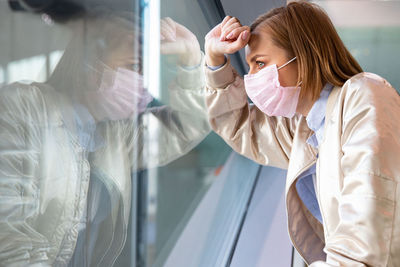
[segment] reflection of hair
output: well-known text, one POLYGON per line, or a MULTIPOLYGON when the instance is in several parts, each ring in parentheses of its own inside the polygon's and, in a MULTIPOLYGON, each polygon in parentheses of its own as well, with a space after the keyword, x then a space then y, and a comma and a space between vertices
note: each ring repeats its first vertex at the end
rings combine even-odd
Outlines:
POLYGON ((288 58, 296 56, 299 70, 298 85, 302 80, 302 88, 300 97, 304 97, 305 94, 311 94, 313 99, 317 99, 325 83, 328 82, 336 86, 342 86, 346 80, 354 75, 363 71, 358 63, 346 48, 336 31, 330 19, 323 9, 317 5, 307 2, 301 1, 299 2, 291 2, 286 6, 273 9, 257 18, 251 25, 251 31, 253 31, 259 26, 263 29, 268 30, 274 44, 286 50, 288 58))
MULTIPOLYGON (((69 94, 85 90, 92 90, 99 87, 100 80, 104 70, 105 65, 107 65, 106 59, 109 54, 117 49, 120 44, 129 36, 141 40, 141 32, 138 18, 133 13, 127 12, 107 12, 107 10, 97 10, 75 22, 73 31, 74 31, 72 39, 66 48, 63 55, 52 74, 47 82, 57 90, 69 94)), ((132 53, 140 55, 141 45, 138 47, 132 47, 132 53)))

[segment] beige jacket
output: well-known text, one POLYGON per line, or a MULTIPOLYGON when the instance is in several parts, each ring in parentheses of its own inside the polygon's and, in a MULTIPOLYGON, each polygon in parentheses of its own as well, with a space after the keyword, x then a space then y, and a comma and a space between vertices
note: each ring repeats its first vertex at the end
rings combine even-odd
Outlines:
POLYGON ((90 173, 95 172, 108 190, 112 205, 111 215, 107 218, 110 227, 100 230, 103 234, 98 237, 93 254, 87 256, 92 258, 92 266, 112 266, 116 258, 120 253, 126 240, 132 193, 131 179, 133 173, 140 169, 164 165, 185 154, 203 140, 210 132, 204 100, 204 78, 201 66, 192 70, 188 70, 178 67, 176 78, 169 87, 170 105, 150 108, 140 116, 140 120, 127 120, 100 122, 96 127, 104 142, 104 146, 90 153, 78 142, 79 131, 71 122, 80 116, 70 99, 47 84, 34 83, 30 84, 14 83, 0 89, 0 267, 29 266, 67 266, 73 254, 80 228, 86 227, 85 220, 90 173))
POLYGON ((243 82, 229 62, 215 72, 205 67, 207 92, 206 98, 211 126, 235 151, 261 164, 287 169, 286 192, 286 204, 288 219, 288 231, 293 244, 308 265, 314 267, 321 266, 400 266, 400 209, 397 204, 400 198, 400 189, 398 184, 400 179, 400 97, 387 81, 372 73, 360 73, 351 78, 341 87, 334 87, 328 99, 325 124, 325 135, 318 151, 305 142, 312 132, 308 127, 304 116, 297 115, 291 119, 280 117, 269 117, 254 106, 248 104, 243 82), (318 222, 303 204, 297 193, 295 183, 300 174, 316 162, 317 165, 316 193, 323 220, 323 226, 318 222))

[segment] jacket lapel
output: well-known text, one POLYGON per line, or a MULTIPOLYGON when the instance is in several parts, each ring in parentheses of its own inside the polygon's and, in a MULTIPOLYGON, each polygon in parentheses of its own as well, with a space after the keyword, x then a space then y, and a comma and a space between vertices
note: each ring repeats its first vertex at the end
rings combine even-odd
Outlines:
MULTIPOLYGON (((309 129, 305 117, 301 115, 296 131, 293 142, 290 158, 287 175, 286 189, 285 192, 287 193, 290 187, 297 178, 302 172, 306 170, 313 165, 316 161, 316 156, 318 152, 315 148, 311 146, 306 143, 307 140, 313 133, 311 129, 309 129)), ((324 137, 326 133, 326 124, 330 121, 333 109, 340 91, 341 87, 336 86, 332 90, 328 98, 327 103, 324 128, 325 126, 324 137)), ((323 140, 321 144, 325 141, 323 140)))
POLYGON ((292 184, 301 173, 309 168, 316 161, 316 157, 317 151, 311 146, 306 143, 307 139, 311 136, 313 132, 308 127, 305 117, 302 116, 299 121, 293 141, 292 147, 288 169, 287 175, 286 190, 286 194, 292 184))
POLYGON ((333 109, 334 108, 337 101, 337 98, 341 89, 341 87, 337 86, 335 86, 332 90, 328 98, 327 103, 325 116, 324 135, 323 139, 321 143, 321 144, 324 142, 326 134, 327 125, 330 120, 331 120, 333 109))

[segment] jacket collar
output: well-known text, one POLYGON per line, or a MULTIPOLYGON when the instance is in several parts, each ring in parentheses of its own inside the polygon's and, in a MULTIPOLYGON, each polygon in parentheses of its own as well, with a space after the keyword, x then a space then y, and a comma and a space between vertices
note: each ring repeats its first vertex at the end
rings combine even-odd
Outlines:
POLYGON ((326 130, 327 126, 330 122, 332 119, 332 113, 336 103, 337 103, 337 99, 341 90, 341 87, 339 86, 335 86, 332 90, 328 98, 326 107, 325 118, 324 133, 323 138, 320 145, 324 143, 325 142, 326 130))
POLYGON ((316 162, 316 158, 317 150, 310 145, 306 143, 307 139, 313 134, 312 130, 308 127, 305 117, 301 116, 299 120, 293 140, 290 158, 287 174, 286 193, 292 184, 300 174, 312 166, 312 164, 316 162))
MULTIPOLYGON (((308 126, 305 117, 301 116, 297 125, 293 141, 290 159, 288 168, 285 195, 288 219, 288 231, 293 244, 302 256, 308 265, 317 260, 326 261, 326 255, 323 250, 325 246, 324 237, 324 231, 322 226, 301 202, 294 185, 297 178, 317 161, 317 150, 306 142, 307 138, 314 133, 308 126)), ((331 121, 332 115, 341 87, 334 87, 329 95, 326 107, 325 118, 324 135, 326 135, 326 126, 331 121)), ((326 138, 324 136, 321 144, 321 146, 326 138)))
POLYGON ((319 98, 315 101, 308 114, 306 119, 308 126, 314 133, 308 140, 307 138, 307 143, 315 147, 318 147, 322 140, 324 132, 325 116, 325 112, 320 111, 326 110, 326 104, 333 87, 333 85, 329 83, 326 83, 323 89, 320 93, 319 98))
MULTIPOLYGON (((292 147, 288 170, 287 174, 286 193, 288 192, 290 187, 300 174, 306 170, 310 167, 316 162, 317 158, 317 150, 306 142, 309 137, 314 133, 309 128, 305 117, 301 116, 298 123, 294 137, 292 147)), ((320 145, 325 141, 326 126, 331 119, 332 112, 335 105, 337 101, 336 101, 341 88, 342 87, 335 86, 332 90, 327 100, 325 116, 324 136, 320 145)))

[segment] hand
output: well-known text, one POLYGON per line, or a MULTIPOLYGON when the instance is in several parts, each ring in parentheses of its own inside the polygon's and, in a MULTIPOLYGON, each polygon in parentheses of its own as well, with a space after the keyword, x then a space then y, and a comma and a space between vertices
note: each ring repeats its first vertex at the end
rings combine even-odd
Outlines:
POLYGON ((160 40, 161 38, 161 54, 174 54, 179 56, 179 64, 186 66, 195 66, 199 64, 201 59, 201 55, 200 46, 198 41, 195 35, 185 27, 168 17, 161 19, 160 31, 161 33, 160 40))
POLYGON ((216 66, 224 63, 224 54, 232 54, 238 51, 244 47, 248 43, 250 35, 250 28, 247 26, 242 26, 238 19, 230 16, 226 16, 223 21, 212 29, 205 37, 205 41, 206 61, 209 66, 216 66))

